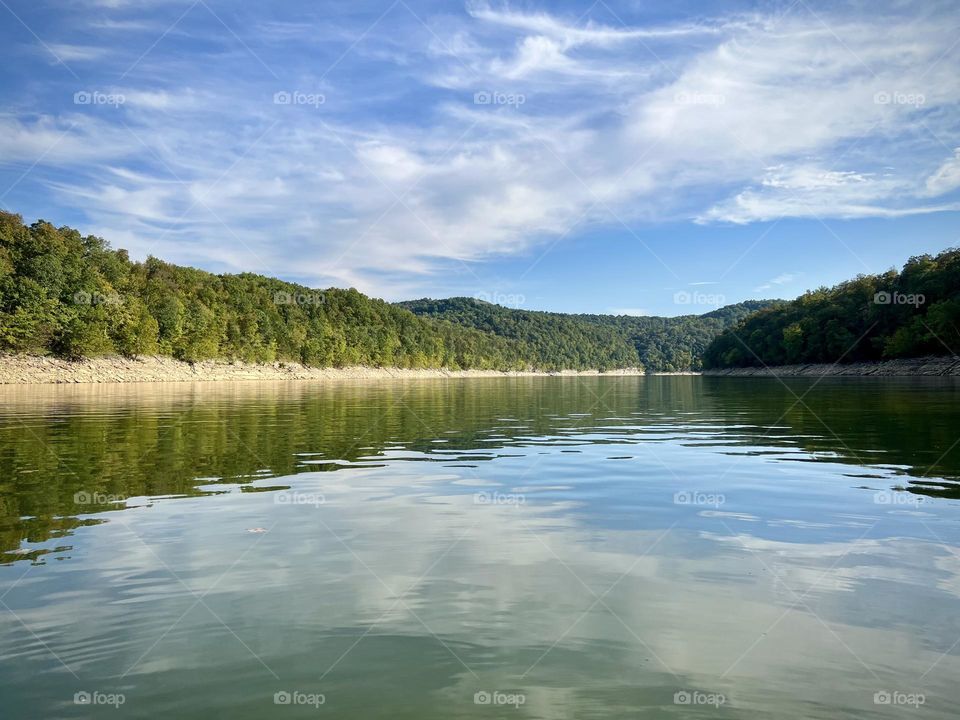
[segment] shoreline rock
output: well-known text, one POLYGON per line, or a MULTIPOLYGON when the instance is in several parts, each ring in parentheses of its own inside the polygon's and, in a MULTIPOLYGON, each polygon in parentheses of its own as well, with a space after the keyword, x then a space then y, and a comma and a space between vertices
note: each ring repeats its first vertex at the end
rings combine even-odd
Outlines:
POLYGON ((308 367, 297 363, 278 362, 263 364, 254 364, 223 360, 210 360, 190 363, 167 357, 153 356, 134 359, 115 356, 103 356, 74 361, 49 356, 7 355, 0 357, 0 385, 175 382, 240 381, 251 380, 307 380, 456 378, 479 377, 590 376, 613 376, 644 375, 644 370, 637 368, 611 370, 601 373, 596 370, 577 371, 569 370, 550 372, 530 371, 462 370, 382 368, 365 367, 329 368, 308 367))
POLYGON ((903 359, 865 363, 835 364, 809 364, 768 367, 728 368, 702 371, 704 376, 727 377, 821 377, 826 376, 895 377, 952 376, 960 376, 960 357, 927 357, 912 359, 903 359))

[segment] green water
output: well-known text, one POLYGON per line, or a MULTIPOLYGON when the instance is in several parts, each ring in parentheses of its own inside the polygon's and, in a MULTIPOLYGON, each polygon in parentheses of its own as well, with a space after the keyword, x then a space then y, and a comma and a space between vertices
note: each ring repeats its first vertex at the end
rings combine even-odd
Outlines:
POLYGON ((686 718, 954 718, 960 690, 960 385, 950 380, 627 377, 133 386, 0 388, 0 718, 686 718))

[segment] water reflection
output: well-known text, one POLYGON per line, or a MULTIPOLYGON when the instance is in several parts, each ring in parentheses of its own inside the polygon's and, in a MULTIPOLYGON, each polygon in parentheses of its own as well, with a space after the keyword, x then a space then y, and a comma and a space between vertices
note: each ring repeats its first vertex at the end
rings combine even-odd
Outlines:
POLYGON ((713 448, 730 456, 767 454, 781 460, 847 462, 861 467, 849 476, 868 489, 901 488, 920 496, 959 497, 960 468, 960 396, 956 379, 883 380, 865 379, 790 380, 787 387, 776 380, 715 378, 551 378, 436 382, 165 384, 130 386, 69 386, 0 388, 0 550, 35 560, 38 551, 21 545, 69 535, 75 528, 98 522, 98 514, 151 498, 211 494, 269 477, 370 466, 407 459, 466 467, 508 455, 511 447, 568 453, 585 444, 635 445, 644 450, 611 452, 609 460, 656 459, 655 443, 679 441, 690 447, 713 448))
POLYGON ((786 389, 770 383, 689 378, 619 378, 318 386, 300 385, 62 389, 10 393, 3 408, 4 548, 35 551, 35 562, 0 568, 2 684, 10 717, 89 717, 92 709, 72 703, 75 691, 123 692, 125 705, 100 712, 111 717, 317 717, 315 707, 274 705, 275 692, 323 693, 326 716, 413 718, 531 717, 901 717, 914 709, 874 702, 876 693, 921 693, 923 717, 954 717, 960 631, 960 532, 955 501, 917 483, 924 474, 949 494, 960 457, 947 451, 960 429, 950 398, 955 388, 930 384, 818 385, 799 403, 786 389), (523 694, 517 708, 475 704, 477 692, 523 694), (675 704, 676 693, 724 697, 718 706, 675 704), (73 496, 81 491, 94 503, 78 510, 73 496), (876 498, 900 483, 915 491, 876 498))

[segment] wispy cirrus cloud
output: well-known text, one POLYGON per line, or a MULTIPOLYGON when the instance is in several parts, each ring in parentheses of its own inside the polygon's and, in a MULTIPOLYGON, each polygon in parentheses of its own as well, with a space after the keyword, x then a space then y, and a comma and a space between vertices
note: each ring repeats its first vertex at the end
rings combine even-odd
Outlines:
POLYGON ((140 256, 149 253, 228 270, 256 269, 319 284, 348 284, 396 298, 442 274, 470 274, 475 261, 530 251, 592 227, 630 222, 695 221, 704 224, 742 224, 785 217, 893 217, 958 209, 960 54, 949 7, 934 5, 908 18, 896 4, 877 6, 869 15, 841 5, 810 12, 802 2, 789 12, 730 12, 692 22, 684 18, 630 26, 599 6, 587 17, 502 4, 469 3, 456 13, 399 4, 359 18, 346 7, 302 8, 286 17, 223 3, 136 6, 113 0, 91 12, 82 41, 53 43, 84 68, 83 88, 71 76, 54 76, 36 105, 0 115, 0 156, 20 169, 36 163, 52 200, 82 209, 95 229, 140 256), (123 103, 77 105, 70 100, 79 89, 121 96, 123 103))
POLYGON ((794 273, 783 273, 754 288, 754 291, 758 293, 778 288, 785 285, 788 285, 794 282, 798 279, 798 275, 794 273))
POLYGON ((949 158, 926 179, 925 186, 927 193, 931 196, 937 197, 954 191, 960 188, 960 148, 956 148, 953 157, 949 158))
POLYGON ((55 43, 47 46, 49 51, 59 59, 68 62, 75 62, 94 61, 100 59, 109 52, 108 48, 100 46, 81 45, 66 43, 55 43))

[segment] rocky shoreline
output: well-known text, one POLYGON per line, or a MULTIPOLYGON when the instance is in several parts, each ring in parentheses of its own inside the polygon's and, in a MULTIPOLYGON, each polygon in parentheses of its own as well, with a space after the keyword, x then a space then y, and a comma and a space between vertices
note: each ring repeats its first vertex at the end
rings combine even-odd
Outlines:
MULTIPOLYGON (((420 369, 358 367, 336 368, 315 368, 293 363, 254 364, 215 360, 190 363, 167 357, 152 356, 134 359, 111 356, 97 357, 74 361, 45 356, 9 355, 0 357, 0 385, 167 382, 245 381, 250 380, 298 380, 455 378, 476 377, 570 376, 600 376, 600 371, 521 372, 516 371, 420 369)), ((602 375, 643 375, 641 368, 606 371, 602 375)))
MULTIPOLYGON (((190 363, 168 357, 154 356, 134 359, 114 356, 97 357, 74 361, 48 356, 0 355, 0 385, 185 382, 267 380, 414 379, 437 378, 566 376, 636 376, 645 374, 642 368, 579 371, 567 370, 557 372, 381 368, 369 367, 325 368, 309 367, 296 363, 253 364, 236 361, 212 360, 190 363)), ((699 375, 721 377, 775 377, 874 376, 881 377, 960 376, 960 357, 928 357, 916 359, 844 364, 811 364, 769 367, 734 368, 676 373, 653 373, 657 375, 699 375)))
POLYGON ((960 357, 925 357, 927 358, 892 360, 879 362, 840 364, 813 364, 766 367, 732 368, 715 370, 705 370, 702 374, 706 376, 739 377, 780 377, 867 376, 888 377, 907 376, 911 377, 930 376, 960 376, 960 357))

